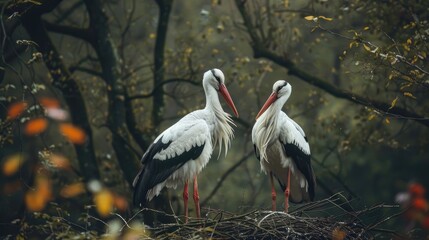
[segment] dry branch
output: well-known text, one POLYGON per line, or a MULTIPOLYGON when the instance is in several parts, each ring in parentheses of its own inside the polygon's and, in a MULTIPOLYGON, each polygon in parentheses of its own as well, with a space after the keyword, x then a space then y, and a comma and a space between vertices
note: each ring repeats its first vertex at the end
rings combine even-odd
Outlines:
MULTIPOLYGON (((190 219, 189 223, 185 224, 176 217, 177 223, 164 224, 148 229, 151 233, 151 237, 158 239, 373 239, 381 237, 386 237, 391 238, 393 234, 397 237, 405 237, 393 230, 383 229, 375 229, 371 226, 377 226, 393 218, 398 216, 398 212, 392 215, 374 218, 374 212, 383 212, 389 209, 395 209, 399 206, 384 205, 382 204, 354 212, 345 211, 342 206, 334 203, 343 196, 339 193, 329 198, 314 202, 305 204, 300 207, 293 210, 289 214, 282 212, 257 210, 242 214, 236 214, 216 209, 203 209, 206 213, 204 218, 200 219, 190 219)), ((149 209, 143 209, 146 211, 156 211, 149 209)), ((344 204, 351 204, 350 201, 344 204)))

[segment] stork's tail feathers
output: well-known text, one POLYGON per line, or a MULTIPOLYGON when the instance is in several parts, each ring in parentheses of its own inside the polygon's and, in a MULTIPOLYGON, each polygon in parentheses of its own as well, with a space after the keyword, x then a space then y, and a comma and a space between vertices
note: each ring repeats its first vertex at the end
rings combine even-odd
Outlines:
POLYGON ((146 196, 148 191, 144 186, 142 177, 144 172, 144 168, 142 168, 139 172, 135 178, 133 182, 134 191, 133 196, 133 205, 137 207, 141 208, 145 207, 147 203, 147 199, 146 196))

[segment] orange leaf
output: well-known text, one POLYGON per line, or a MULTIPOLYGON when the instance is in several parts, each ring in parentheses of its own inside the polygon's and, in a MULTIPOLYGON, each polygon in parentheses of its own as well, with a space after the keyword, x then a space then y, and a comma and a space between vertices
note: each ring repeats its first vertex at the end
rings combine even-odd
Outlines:
POLYGON ((112 193, 108 190, 105 189, 95 194, 94 198, 94 202, 96 206, 96 208, 98 212, 101 216, 106 217, 112 211, 114 202, 114 198, 112 193))
POLYGON ((28 121, 24 129, 25 134, 30 135, 36 135, 42 133, 46 128, 48 123, 46 119, 44 118, 37 118, 28 121))
POLYGON ((424 197, 425 192, 425 188, 421 184, 417 183, 411 183, 408 190, 413 197, 424 197))
POLYGON ((68 123, 61 123, 59 129, 60 127, 60 132, 73 143, 78 144, 82 144, 85 142, 86 136, 84 131, 80 128, 68 123))
POLYGON ((60 104, 58 100, 54 98, 44 97, 43 97, 38 100, 41 105, 45 108, 59 108, 60 106, 60 104))
POLYGON ((69 160, 65 157, 61 155, 56 154, 52 154, 49 158, 49 160, 53 166, 54 167, 61 169, 69 169, 70 165, 70 164, 69 160))
POLYGON ((36 179, 36 187, 38 194, 40 194, 46 201, 52 199, 52 184, 49 178, 45 176, 37 176, 36 179))
POLYGON ((425 199, 421 198, 416 198, 418 199, 414 199, 412 203, 412 207, 413 207, 418 210, 425 211, 428 209, 427 201, 425 199))
POLYGON ((30 190, 26 192, 25 198, 25 202, 28 210, 34 212, 43 210, 46 205, 47 201, 39 191, 30 190))
POLYGON ((332 239, 335 240, 341 240, 345 239, 345 238, 347 235, 348 234, 344 231, 338 228, 335 228, 332 232, 332 239))
POLYGON ((128 202, 124 197, 117 195, 115 195, 114 202, 115 207, 122 212, 126 211, 128 208, 128 202))
POLYGON ((2 169, 4 175, 6 176, 10 176, 16 173, 22 165, 22 164, 24 160, 23 156, 20 154, 17 154, 7 157, 3 164, 2 169))
POLYGON ((10 105, 8 109, 8 115, 7 113, 8 118, 12 120, 16 118, 21 115, 23 111, 27 108, 28 104, 24 101, 19 101, 21 102, 17 102, 10 105))
POLYGON ((74 183, 66 186, 60 191, 60 195, 65 198, 70 198, 75 197, 85 192, 85 186, 83 183, 79 182, 78 183, 74 183))

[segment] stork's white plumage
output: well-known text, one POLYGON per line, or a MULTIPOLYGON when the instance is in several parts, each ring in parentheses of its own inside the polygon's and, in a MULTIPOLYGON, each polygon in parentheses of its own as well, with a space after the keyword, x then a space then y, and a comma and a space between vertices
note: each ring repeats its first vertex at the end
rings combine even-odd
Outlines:
POLYGON ((315 178, 310 160, 310 148, 303 129, 285 113, 281 110, 291 94, 292 88, 290 84, 283 80, 280 80, 274 83, 272 93, 259 112, 256 118, 256 122, 252 130, 252 141, 254 145, 256 155, 260 162, 261 168, 265 173, 269 172, 272 191, 272 209, 276 210, 276 193, 274 187, 273 176, 276 177, 285 195, 285 212, 288 212, 288 202, 290 197, 291 202, 298 203, 305 201, 313 201, 315 193, 315 178))
POLYGON ((223 147, 226 155, 231 140, 233 136, 233 130, 230 124, 233 124, 229 114, 224 112, 220 103, 217 92, 220 92, 237 117, 238 113, 227 89, 224 83, 224 75, 220 69, 213 69, 205 72, 203 79, 203 86, 206 98, 206 105, 204 109, 199 110, 189 113, 173 125, 160 134, 154 141, 142 157, 142 161, 143 167, 136 177, 133 184, 134 190, 134 195, 133 200, 135 205, 142 207, 155 196, 159 195, 160 191, 165 187, 171 188, 176 188, 178 184, 184 183, 184 190, 183 194, 186 220, 188 215, 188 208, 187 204, 188 196, 188 181, 193 179, 194 183, 194 198, 196 209, 197 217, 200 217, 199 200, 197 181, 197 176, 202 170, 208 162, 216 145, 219 145, 219 152, 223 147))

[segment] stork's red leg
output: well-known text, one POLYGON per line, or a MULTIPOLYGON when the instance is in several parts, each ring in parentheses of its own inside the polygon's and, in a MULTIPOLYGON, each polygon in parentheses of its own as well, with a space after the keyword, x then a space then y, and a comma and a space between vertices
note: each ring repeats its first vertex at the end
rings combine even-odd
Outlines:
POLYGON ((288 168, 287 179, 287 186, 284 193, 285 197, 285 210, 284 210, 287 214, 288 210, 289 204, 290 186, 290 168, 288 168))
POLYGON ((197 218, 200 218, 200 211, 199 196, 198 189, 197 176, 194 177, 194 182, 193 187, 194 187, 193 191, 193 195, 195 206, 197 218))
POLYGON ((270 172, 270 178, 271 188, 272 204, 272 211, 276 211, 276 193, 274 185, 273 174, 274 173, 270 172))
POLYGON ((184 186, 183 195, 184 205, 185 219, 185 223, 189 222, 188 221, 188 180, 186 180, 184 186))

